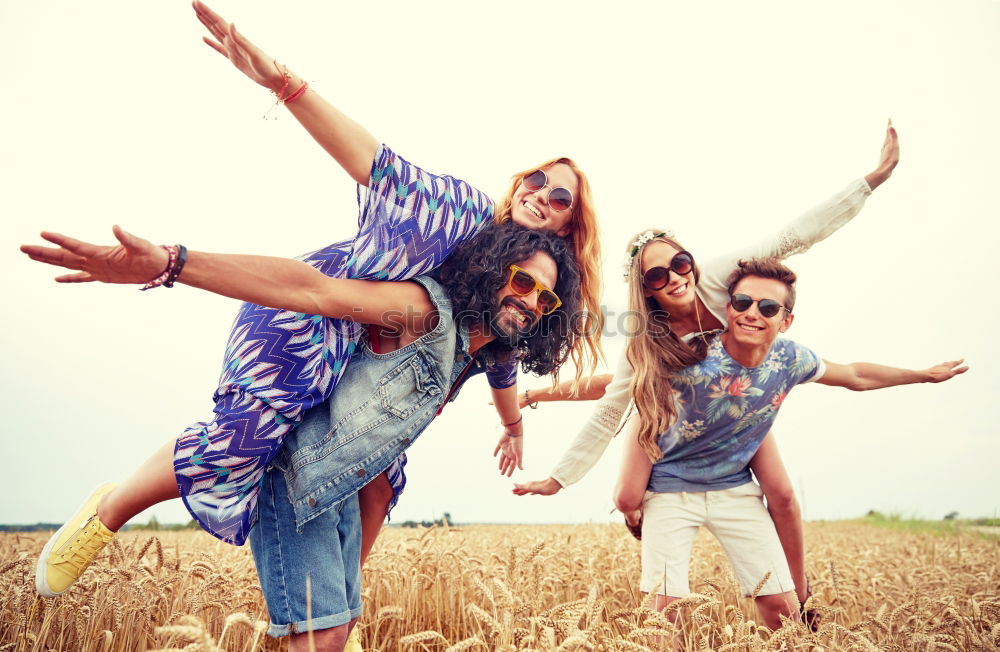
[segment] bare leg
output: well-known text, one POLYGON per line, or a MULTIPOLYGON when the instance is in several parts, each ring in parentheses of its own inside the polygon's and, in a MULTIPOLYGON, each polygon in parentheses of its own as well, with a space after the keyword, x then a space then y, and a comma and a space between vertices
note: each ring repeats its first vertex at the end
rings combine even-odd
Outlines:
POLYGON ((807 597, 807 584, 804 566, 804 541, 801 510, 786 470, 782 462, 773 433, 769 432, 751 462, 750 466, 766 498, 767 508, 773 521, 789 567, 799 601, 803 604, 807 597))
POLYGON ((648 485, 652 464, 648 456, 638 443, 638 418, 632 417, 624 426, 622 435, 625 439, 623 458, 618 481, 615 488, 614 503, 619 510, 626 514, 627 519, 631 518, 630 523, 635 524, 648 485))
POLYGON ((374 480, 361 489, 358 495, 362 529, 362 537, 360 559, 360 563, 363 568, 368 555, 372 549, 387 515, 389 503, 394 495, 386 473, 382 473, 374 480))
POLYGON ((356 619, 344 625, 315 631, 311 633, 312 647, 310 643, 310 633, 292 634, 289 638, 289 652, 306 652, 312 650, 319 652, 339 652, 343 650, 350 631, 356 623, 356 619))
POLYGON ((167 443, 136 469, 130 477, 102 498, 97 510, 99 519, 109 530, 117 531, 131 518, 150 506, 180 496, 174 473, 173 460, 175 439, 167 443))
POLYGON ((755 601, 758 611, 766 626, 772 630, 778 630, 781 626, 781 616, 794 620, 797 619, 798 606, 796 596, 794 592, 783 593, 757 597, 755 601))

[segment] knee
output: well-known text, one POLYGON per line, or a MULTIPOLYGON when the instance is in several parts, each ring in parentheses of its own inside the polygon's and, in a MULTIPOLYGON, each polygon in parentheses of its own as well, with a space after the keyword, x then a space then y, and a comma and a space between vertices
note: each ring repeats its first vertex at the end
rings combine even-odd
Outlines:
POLYGON ((790 486, 783 486, 769 491, 765 494, 767 501, 767 507, 772 516, 787 516, 797 518, 800 510, 796 495, 790 486))
POLYGON ((640 509, 645 491, 637 491, 626 488, 618 488, 613 498, 616 508, 620 511, 624 513, 632 512, 640 509))
POLYGON ((781 625, 781 617, 791 618, 796 608, 794 600, 794 593, 783 593, 771 595, 763 596, 758 596, 755 600, 756 605, 766 625, 772 629, 778 629, 781 625))
POLYGON ((393 489, 387 478, 386 474, 383 473, 377 478, 362 488, 359 493, 359 500, 364 506, 375 505, 380 506, 384 509, 392 499, 394 494, 393 489))

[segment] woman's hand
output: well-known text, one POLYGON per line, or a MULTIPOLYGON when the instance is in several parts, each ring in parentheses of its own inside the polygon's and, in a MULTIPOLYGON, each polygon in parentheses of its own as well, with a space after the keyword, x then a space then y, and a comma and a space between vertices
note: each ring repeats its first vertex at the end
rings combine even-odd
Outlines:
POLYGON ((33 245, 22 245, 20 249, 33 260, 78 271, 77 273, 59 276, 55 280, 61 283, 101 282, 127 284, 144 284, 158 277, 167 267, 169 256, 164 248, 129 233, 115 224, 112 231, 120 244, 115 246, 98 246, 52 232, 42 232, 40 237, 58 246, 56 248, 33 245))
POLYGON ((203 37, 204 42, 231 61, 234 66, 255 82, 276 93, 280 91, 286 80, 282 71, 272 58, 238 32, 233 24, 229 23, 200 1, 196 0, 192 4, 198 18, 214 38, 203 37))
POLYGON ((533 481, 522 483, 515 483, 514 488, 512 491, 515 495, 553 495, 563 488, 554 478, 549 477, 545 480, 539 481, 533 481))
POLYGON ((885 139, 881 151, 879 164, 874 171, 865 176, 865 179, 871 189, 874 190, 888 179, 891 175, 899 160, 900 153, 899 149, 898 136, 890 118, 888 122, 885 139))

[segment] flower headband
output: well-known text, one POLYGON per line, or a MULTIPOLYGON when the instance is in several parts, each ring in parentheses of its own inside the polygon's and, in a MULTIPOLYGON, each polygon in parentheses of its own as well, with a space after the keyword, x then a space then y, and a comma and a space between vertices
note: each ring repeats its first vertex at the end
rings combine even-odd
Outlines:
POLYGON ((623 264, 623 276, 625 281, 629 281, 629 276, 632 264, 636 256, 643 246, 653 239, 664 237, 672 239, 676 237, 672 231, 666 231, 656 232, 649 230, 638 236, 626 253, 623 264))

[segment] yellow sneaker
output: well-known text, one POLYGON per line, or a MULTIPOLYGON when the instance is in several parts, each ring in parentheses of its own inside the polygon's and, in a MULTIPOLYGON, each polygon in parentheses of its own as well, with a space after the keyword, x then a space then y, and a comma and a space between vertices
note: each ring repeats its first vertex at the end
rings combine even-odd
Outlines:
POLYGON ((43 549, 36 567, 36 592, 45 597, 54 597, 68 590, 82 574, 102 549, 113 537, 115 533, 111 531, 101 523, 97 516, 97 506, 101 498, 117 486, 114 482, 100 486, 88 497, 77 513, 52 536, 43 549))
POLYGON ((351 630, 344 647, 344 652, 365 652, 360 642, 359 628, 355 625, 351 630))

